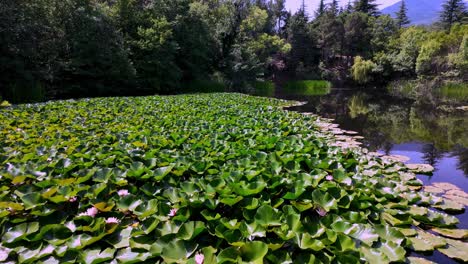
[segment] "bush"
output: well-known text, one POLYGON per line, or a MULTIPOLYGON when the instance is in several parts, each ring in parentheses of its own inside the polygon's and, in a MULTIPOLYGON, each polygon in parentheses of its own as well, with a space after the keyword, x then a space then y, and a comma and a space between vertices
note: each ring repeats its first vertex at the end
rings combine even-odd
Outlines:
POLYGON ((372 75, 375 70, 377 69, 377 65, 373 62, 370 60, 364 60, 361 56, 357 56, 354 61, 354 63, 352 67, 352 73, 353 79, 357 82, 361 84, 364 84, 369 82, 373 79, 372 75))

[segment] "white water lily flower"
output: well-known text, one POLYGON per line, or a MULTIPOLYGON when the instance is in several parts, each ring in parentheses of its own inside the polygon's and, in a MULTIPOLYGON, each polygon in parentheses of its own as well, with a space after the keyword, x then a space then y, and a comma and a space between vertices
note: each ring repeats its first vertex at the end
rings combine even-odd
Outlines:
POLYGON ((120 190, 117 192, 120 197, 123 197, 129 195, 129 194, 128 190, 124 189, 123 189, 121 190, 120 190))
POLYGON ((65 227, 66 227, 72 231, 72 232, 76 231, 76 225, 74 224, 75 223, 71 221, 69 222, 66 224, 65 223, 65 227))
POLYGON ((7 171, 10 172, 15 168, 11 163, 9 163, 5 164, 7 165, 7 171))
POLYGON ((84 212, 79 214, 79 216, 89 216, 94 218, 98 212, 98 209, 94 207, 89 208, 86 212, 84 212))
POLYGON ((171 209, 169 214, 167 215, 171 217, 175 216, 178 210, 179 209, 174 208, 172 209, 171 209))
POLYGON ((329 175, 327 176, 326 177, 327 182, 328 181, 332 181, 334 179, 333 176, 329 175))
POLYGON ((11 250, 10 250, 6 248, 0 247, 0 261, 2 261, 2 262, 6 260, 8 257, 11 250))
POLYGON ((198 264, 203 264, 204 260, 204 255, 202 254, 196 254, 195 257, 195 263, 198 264))
POLYGON ((108 218, 104 221, 106 221, 106 224, 118 224, 120 223, 120 219, 119 221, 118 219, 114 217, 109 217, 111 218, 108 218))

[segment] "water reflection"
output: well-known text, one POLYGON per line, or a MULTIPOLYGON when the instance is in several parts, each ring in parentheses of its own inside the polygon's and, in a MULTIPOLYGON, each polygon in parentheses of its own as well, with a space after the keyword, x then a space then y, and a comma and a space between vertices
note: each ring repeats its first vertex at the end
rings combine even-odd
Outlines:
MULTIPOLYGON (((430 164, 437 168, 442 158, 449 158, 456 160, 458 170, 468 177, 468 112, 455 109, 461 105, 468 105, 468 101, 461 100, 455 101, 445 101, 435 100, 433 104, 428 104, 426 100, 422 102, 408 97, 391 95, 384 90, 371 92, 367 91, 357 91, 350 89, 333 89, 327 94, 311 96, 291 94, 288 89, 277 89, 275 96, 281 98, 293 100, 308 101, 308 104, 291 109, 304 112, 313 112, 327 118, 332 118, 344 129, 358 131, 365 139, 361 142, 371 151, 380 151, 386 154, 392 153, 397 145, 412 143, 417 143, 418 149, 413 151, 419 155, 422 162, 430 164)), ((468 180, 465 184, 468 190, 468 180)))
MULTIPOLYGON (((418 175, 425 185, 429 185, 435 182, 449 182, 468 192, 468 112, 457 108, 461 106, 468 106, 468 88, 461 92, 452 87, 445 90, 438 90, 434 93, 423 87, 417 92, 411 89, 405 89, 412 92, 410 97, 399 94, 390 94, 384 89, 372 92, 366 91, 357 91, 350 89, 331 89, 330 93, 312 96, 298 95, 292 94, 283 89, 276 89, 275 97, 292 100, 309 101, 306 105, 295 107, 291 109, 303 112, 313 112, 327 118, 331 118, 344 129, 356 131, 365 138, 362 142, 369 150, 388 154, 394 154, 408 156, 411 163, 427 163, 433 165, 435 170, 432 176, 418 175)), ((450 259, 436 251, 425 258, 440 263, 457 263, 450 259)), ((468 228, 468 212, 456 216, 460 219, 459 228, 468 228)))

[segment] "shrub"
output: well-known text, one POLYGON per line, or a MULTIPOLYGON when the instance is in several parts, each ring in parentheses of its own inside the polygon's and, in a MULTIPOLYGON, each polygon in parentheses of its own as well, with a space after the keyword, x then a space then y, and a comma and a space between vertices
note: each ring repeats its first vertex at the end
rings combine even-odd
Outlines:
POLYGON ((372 75, 375 70, 377 69, 377 65, 373 62, 370 60, 364 60, 361 56, 357 56, 354 61, 354 63, 351 70, 352 72, 353 79, 357 82, 361 84, 364 84, 369 82, 373 79, 372 75))

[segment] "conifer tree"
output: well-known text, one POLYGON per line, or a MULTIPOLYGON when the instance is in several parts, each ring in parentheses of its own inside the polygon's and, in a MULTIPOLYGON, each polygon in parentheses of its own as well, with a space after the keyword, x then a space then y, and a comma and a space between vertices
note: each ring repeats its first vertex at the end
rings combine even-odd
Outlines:
POLYGON ((356 12, 360 12, 373 16, 378 16, 379 14, 378 6, 375 2, 375 0, 356 0, 354 4, 354 9, 356 12))
POLYGON ((404 0, 402 0, 399 11, 396 14, 396 21, 399 28, 401 28, 406 25, 410 24, 410 21, 407 15, 407 10, 406 5, 404 0))
POLYGON ((330 5, 330 13, 334 15, 335 17, 339 12, 338 0, 333 0, 331 4, 330 5))
POLYGON ((461 23, 465 22, 468 15, 465 4, 462 0, 447 0, 443 5, 443 9, 440 16, 440 21, 444 27, 445 29, 449 30, 454 23, 461 23))
POLYGON ((317 18, 323 15, 325 11, 325 7, 324 0, 320 0, 319 6, 316 12, 315 13, 316 18, 317 18))

